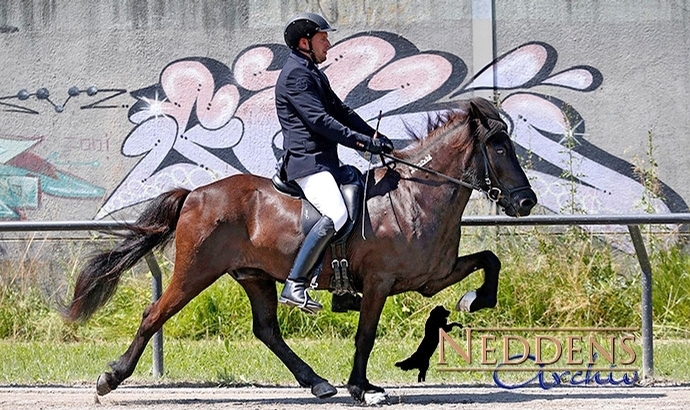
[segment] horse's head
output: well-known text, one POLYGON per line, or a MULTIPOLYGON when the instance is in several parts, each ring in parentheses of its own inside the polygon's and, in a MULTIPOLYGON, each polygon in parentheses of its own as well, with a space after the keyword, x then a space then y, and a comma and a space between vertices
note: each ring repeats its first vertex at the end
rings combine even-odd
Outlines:
POLYGON ((486 99, 476 98, 469 102, 469 120, 471 131, 476 136, 475 167, 478 175, 482 175, 481 187, 486 192, 490 199, 497 202, 508 216, 526 216, 537 203, 537 198, 517 158, 513 144, 507 132, 507 126, 501 118, 495 106, 486 99))

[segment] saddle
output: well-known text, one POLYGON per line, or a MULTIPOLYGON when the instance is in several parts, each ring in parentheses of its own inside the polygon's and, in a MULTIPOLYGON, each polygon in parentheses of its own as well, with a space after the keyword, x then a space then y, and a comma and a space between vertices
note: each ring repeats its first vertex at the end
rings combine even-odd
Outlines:
MULTIPOLYGON (((348 271, 349 263, 345 255, 346 243, 354 229, 356 218, 360 214, 362 200, 361 196, 364 188, 363 175, 356 167, 345 165, 340 167, 340 178, 339 185, 349 216, 344 226, 339 230, 331 241, 330 245, 333 259, 331 263, 334 273, 330 283, 330 291, 337 296, 348 294, 357 295, 357 291, 354 289, 352 277, 348 271)), ((282 166, 279 162, 276 173, 272 178, 272 183, 275 189, 282 194, 301 199, 302 206, 301 211, 301 221, 302 231, 306 235, 321 217, 321 213, 305 197, 299 185, 293 181, 287 181, 282 166)), ((312 279, 312 286, 315 287, 318 276, 322 268, 322 264, 317 264, 312 279)))

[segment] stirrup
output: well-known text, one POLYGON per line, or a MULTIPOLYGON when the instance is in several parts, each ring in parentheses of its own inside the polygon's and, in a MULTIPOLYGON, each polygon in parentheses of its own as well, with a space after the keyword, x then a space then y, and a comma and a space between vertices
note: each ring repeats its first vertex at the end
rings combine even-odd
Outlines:
POLYGON ((278 302, 286 305, 292 307, 297 307, 306 313, 311 314, 315 314, 319 311, 323 309, 322 305, 310 298, 306 290, 306 288, 304 293, 305 297, 304 302, 300 302, 290 299, 286 298, 281 295, 278 302))
POLYGON ((306 301, 301 304, 291 300, 282 298, 278 302, 291 307, 296 307, 306 313, 311 314, 315 314, 319 312, 319 311, 323 309, 322 305, 310 299, 304 300, 306 301))

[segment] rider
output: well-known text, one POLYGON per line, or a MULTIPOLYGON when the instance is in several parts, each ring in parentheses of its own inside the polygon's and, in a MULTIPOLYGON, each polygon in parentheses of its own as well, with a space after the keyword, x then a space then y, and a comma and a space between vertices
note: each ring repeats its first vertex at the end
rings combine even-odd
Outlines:
POLYGON ((279 302, 298 307, 310 313, 320 310, 322 306, 310 298, 306 292, 311 276, 311 272, 331 239, 346 222, 348 213, 337 182, 340 176, 338 150, 338 144, 374 154, 387 153, 393 151, 393 145, 387 137, 377 132, 350 108, 343 103, 333 91, 326 76, 316 66, 325 61, 330 44, 328 37, 328 32, 335 31, 322 16, 312 13, 300 13, 287 22, 284 32, 285 42, 292 51, 284 65, 276 84, 275 95, 276 108, 284 139, 283 170, 287 180, 296 182, 302 189, 305 196, 322 215, 320 219, 307 234, 284 286, 279 302))

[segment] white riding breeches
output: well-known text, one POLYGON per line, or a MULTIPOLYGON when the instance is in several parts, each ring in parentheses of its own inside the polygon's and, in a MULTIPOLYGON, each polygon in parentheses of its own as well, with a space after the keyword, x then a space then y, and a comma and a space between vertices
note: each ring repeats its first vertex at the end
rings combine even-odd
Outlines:
POLYGON ((321 214, 327 216, 333 221, 336 231, 338 231, 343 227, 347 220, 348 212, 338 185, 330 172, 323 171, 318 173, 299 178, 295 180, 303 190, 305 196, 316 208, 321 214))

